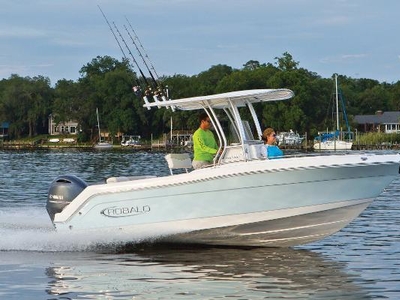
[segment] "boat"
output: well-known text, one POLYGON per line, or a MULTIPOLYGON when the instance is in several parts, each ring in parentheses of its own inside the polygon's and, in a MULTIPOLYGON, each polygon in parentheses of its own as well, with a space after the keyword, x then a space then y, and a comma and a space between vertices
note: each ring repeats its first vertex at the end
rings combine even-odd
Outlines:
POLYGON ((352 132, 350 132, 344 107, 343 99, 342 98, 343 112, 346 120, 348 131, 344 132, 340 130, 339 113, 339 95, 337 78, 337 74, 335 74, 335 94, 336 116, 336 131, 332 132, 328 132, 320 133, 318 135, 314 140, 314 144, 313 146, 314 150, 351 150, 353 143, 353 136, 352 132))
POLYGON ((112 149, 113 147, 113 145, 108 142, 99 142, 95 144, 94 147, 96 149, 112 149))
POLYGON ((352 141, 352 137, 344 138, 343 137, 345 133, 344 133, 340 131, 336 131, 334 132, 329 132, 319 133, 319 135, 315 138, 314 143, 314 150, 351 150, 352 148, 353 143, 352 141))
POLYGON ((288 100, 294 96, 293 90, 285 89, 256 89, 172 100, 146 101, 144 107, 150 109, 159 107, 174 110, 207 111, 221 147, 211 167, 192 170, 189 153, 170 153, 165 156, 171 173, 166 176, 112 177, 101 183, 89 185, 78 176, 67 174, 55 178, 49 188, 46 207, 56 231, 69 233, 90 232, 113 236, 123 236, 125 240, 136 240, 139 235, 155 242, 185 243, 232 246, 290 247, 320 240, 340 230, 357 217, 399 174, 400 155, 396 153, 352 153, 333 152, 288 155, 278 159, 266 159, 262 131, 253 104, 263 102, 288 100), (246 115, 250 120, 242 119, 242 110, 250 111, 246 115), (253 123, 255 136, 249 127, 242 124, 253 123), (229 134, 233 126, 235 135, 229 134), (232 125, 226 124, 229 119, 232 125))
POLYGON ((96 108, 97 123, 98 127, 99 140, 94 146, 95 149, 102 149, 106 150, 108 149, 112 149, 113 145, 111 143, 104 141, 103 140, 101 135, 100 122, 98 108, 96 108))
POLYGON ((300 136, 299 133, 295 133, 292 129, 288 132, 280 132, 277 136, 277 141, 279 146, 296 146, 301 145, 304 139, 304 136, 300 136))
POLYGON ((131 147, 137 147, 141 146, 140 142, 141 136, 139 135, 125 135, 122 137, 121 146, 126 147, 130 146, 131 147))

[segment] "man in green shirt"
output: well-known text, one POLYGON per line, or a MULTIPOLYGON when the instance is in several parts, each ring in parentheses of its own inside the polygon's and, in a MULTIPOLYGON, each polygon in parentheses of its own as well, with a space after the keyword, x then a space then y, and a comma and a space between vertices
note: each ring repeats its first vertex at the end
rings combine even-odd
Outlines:
POLYGON ((192 164, 193 168, 197 169, 213 164, 213 159, 219 148, 216 142, 213 134, 210 129, 211 125, 211 120, 205 112, 199 116, 200 126, 195 132, 193 136, 193 140, 194 158, 192 164))

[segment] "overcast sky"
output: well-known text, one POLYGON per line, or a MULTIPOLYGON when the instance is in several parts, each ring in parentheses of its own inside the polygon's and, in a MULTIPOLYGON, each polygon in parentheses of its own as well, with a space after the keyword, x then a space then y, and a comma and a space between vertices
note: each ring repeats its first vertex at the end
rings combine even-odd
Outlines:
POLYGON ((52 84, 63 78, 76 81, 79 77, 79 70, 97 56, 108 55, 118 59, 122 59, 122 54, 98 7, 99 4, 109 20, 117 25, 142 69, 146 70, 123 26, 129 26, 125 17, 130 21, 158 75, 172 75, 176 74, 195 75, 217 64, 224 64, 240 69, 248 60, 256 60, 262 63, 275 63, 275 57, 281 57, 284 52, 289 52, 300 66, 327 78, 336 73, 354 78, 367 78, 393 83, 400 80, 400 40, 398 31, 400 27, 400 1, 394 0, 194 0, 0 0, 0 79, 9 78, 11 74, 33 77, 39 75, 49 77, 52 84))

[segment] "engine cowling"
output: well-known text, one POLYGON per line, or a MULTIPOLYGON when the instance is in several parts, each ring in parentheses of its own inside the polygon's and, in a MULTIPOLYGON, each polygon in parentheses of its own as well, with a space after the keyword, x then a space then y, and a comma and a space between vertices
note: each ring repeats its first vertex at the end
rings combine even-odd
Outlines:
POLYGON ((47 201, 46 208, 51 219, 53 222, 55 214, 59 213, 74 199, 88 186, 86 182, 76 176, 72 175, 62 175, 64 176, 59 176, 52 182, 48 192, 48 196, 47 201))

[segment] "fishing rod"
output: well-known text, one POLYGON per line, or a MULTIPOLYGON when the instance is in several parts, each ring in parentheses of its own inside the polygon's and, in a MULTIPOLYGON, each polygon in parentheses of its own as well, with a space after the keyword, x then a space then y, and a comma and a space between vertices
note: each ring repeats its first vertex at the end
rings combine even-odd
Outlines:
MULTIPOLYGON (((153 97, 156 102, 159 101, 159 97, 160 97, 162 101, 168 101, 169 97, 167 88, 163 88, 161 84, 158 82, 160 82, 159 77, 155 69, 140 40, 132 26, 127 17, 125 15, 125 18, 127 22, 135 37, 134 39, 128 29, 124 24, 124 27, 136 48, 146 67, 153 81, 157 88, 157 89, 154 94, 153 97), (134 41, 136 39, 139 44, 145 55, 144 57, 142 53, 137 45, 138 44, 134 41), (148 61, 150 64, 151 68, 149 68, 145 58, 143 58, 146 57, 148 61), (155 78, 153 74, 151 71, 152 69, 156 77, 155 78)), ((173 106, 170 107, 173 111, 175 110, 173 106)))
POLYGON ((124 58, 127 59, 127 57, 119 41, 110 24, 106 16, 99 5, 98 6, 98 7, 102 14, 109 27, 109 28, 113 35, 122 53, 124 58))
MULTIPOLYGON (((129 26, 135 36, 135 38, 133 38, 128 29, 124 24, 124 27, 136 48, 146 67, 153 81, 157 88, 155 92, 153 97, 155 101, 158 101, 160 97, 162 101, 168 101, 169 97, 168 93, 168 89, 163 87, 160 83, 157 72, 156 72, 154 67, 148 56, 135 31, 126 16, 125 17, 126 21, 127 21, 129 26), (138 42, 143 51, 144 54, 151 66, 151 68, 156 76, 156 79, 153 75, 143 55, 142 56, 142 52, 137 45, 137 44, 135 41, 136 38, 138 42)), ((172 110, 175 108, 171 106, 172 110)))
POLYGON ((153 70, 157 80, 159 79, 159 77, 152 63, 143 46, 139 38, 136 33, 131 24, 125 15, 125 18, 128 23, 128 24, 132 31, 135 36, 135 38, 138 42, 145 55, 145 56, 150 64, 152 70, 153 70))
POLYGON ((135 47, 139 55, 142 59, 142 60, 148 71, 152 79, 154 84, 157 86, 158 86, 157 80, 154 77, 142 54, 134 40, 128 29, 125 25, 123 25, 127 33, 135 47))
MULTIPOLYGON (((113 35, 123 55, 123 58, 127 61, 129 61, 114 31, 106 16, 103 11, 99 5, 97 5, 103 16, 105 20, 109 27, 109 28, 113 35)), ((135 75, 136 86, 135 86, 131 89, 136 93, 134 94, 139 94, 141 93, 140 88, 140 83, 137 77, 135 75)))
MULTIPOLYGON (((115 22, 113 22, 114 27, 120 38, 124 44, 133 61, 137 67, 139 71, 146 86, 143 98, 146 104, 148 104, 149 97, 153 98, 155 102, 158 102, 160 96, 163 101, 166 101, 166 97, 163 94, 162 89, 158 86, 157 82, 153 76, 152 76, 155 86, 153 90, 142 70, 139 65, 126 42, 121 33, 116 26, 115 22)), ((124 58, 129 61, 111 25, 106 16, 99 5, 97 5, 107 23, 122 53, 124 58)), ((137 77, 136 78, 137 86, 133 86, 132 90, 133 90, 136 95, 141 95, 140 83, 137 77)), ((146 67, 148 67, 147 65, 146 63, 146 67)))
POLYGON ((113 21, 113 24, 116 30, 122 41, 123 42, 137 67, 146 85, 145 93, 144 94, 143 99, 147 105, 149 100, 148 96, 149 97, 152 97, 155 102, 159 102, 159 97, 160 95, 163 100, 165 99, 162 94, 162 90, 158 89, 157 88, 157 83, 154 87, 154 91, 152 88, 143 72, 138 63, 134 57, 130 49, 122 35, 118 29, 115 23, 113 21))
POLYGON ((149 84, 146 77, 145 76, 139 65, 133 55, 130 49, 122 35, 118 29, 115 23, 113 22, 114 27, 120 38, 124 44, 128 51, 133 61, 137 67, 141 75, 147 86, 149 86, 149 84))

